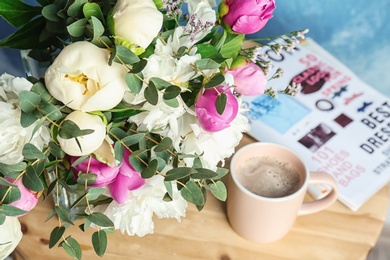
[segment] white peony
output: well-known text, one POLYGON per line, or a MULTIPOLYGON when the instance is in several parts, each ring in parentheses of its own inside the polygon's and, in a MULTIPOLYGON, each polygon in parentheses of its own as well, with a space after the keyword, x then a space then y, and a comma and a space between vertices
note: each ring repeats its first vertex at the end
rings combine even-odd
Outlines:
POLYGON ((97 150, 103 143, 105 139, 106 135, 106 126, 100 117, 96 115, 91 115, 87 113, 80 111, 74 111, 68 115, 65 120, 69 120, 76 124, 81 130, 90 129, 94 130, 93 133, 77 137, 79 143, 81 147, 81 150, 75 138, 65 139, 58 136, 57 138, 60 145, 63 151, 67 154, 73 156, 81 156, 90 154, 97 150))
POLYGON ((12 253, 15 249, 19 243, 22 238, 23 234, 21 231, 21 225, 17 217, 12 217, 6 216, 5 222, 1 225, 0 226, 0 259, 4 259, 12 253))
POLYGON ((33 131, 37 124, 37 122, 26 128, 22 127, 20 121, 21 115, 21 111, 18 105, 18 94, 24 90, 30 90, 32 86, 30 82, 23 78, 17 78, 8 74, 3 74, 0 78, 0 159, 0 163, 11 165, 21 162, 24 158, 22 154, 23 148, 26 143, 31 143, 41 150, 50 142, 50 135, 49 130, 46 125, 41 126, 33 136, 33 131))
POLYGON ((112 201, 105 209, 105 206, 98 206, 93 209, 95 211, 101 212, 108 216, 114 223, 115 229, 119 229, 122 233, 126 232, 130 236, 136 235, 141 237, 147 234, 152 234, 154 230, 154 224, 152 218, 154 213, 159 218, 176 218, 180 223, 181 217, 185 217, 186 209, 188 205, 181 195, 177 188, 175 183, 172 183, 173 189, 173 200, 168 202, 162 199, 167 191, 164 184, 164 179, 161 175, 156 175, 151 178, 146 180, 146 183, 141 188, 128 192, 131 194, 129 200, 122 204, 112 201))
POLYGON ((70 44, 63 49, 53 63, 47 70, 45 74, 45 82, 48 90, 52 96, 74 110, 80 110, 86 112, 100 110, 107 110, 112 108, 119 104, 122 99, 125 92, 128 88, 125 79, 126 70, 124 66, 114 61, 111 66, 108 63, 110 55, 110 50, 100 48, 89 42, 85 41, 81 41, 70 44))
POLYGON ((128 40, 131 44, 135 44, 144 49, 147 47, 158 34, 162 27, 163 20, 163 16, 161 12, 157 10, 156 6, 152 0, 118 0, 113 10, 113 28, 115 37, 119 37, 128 40))

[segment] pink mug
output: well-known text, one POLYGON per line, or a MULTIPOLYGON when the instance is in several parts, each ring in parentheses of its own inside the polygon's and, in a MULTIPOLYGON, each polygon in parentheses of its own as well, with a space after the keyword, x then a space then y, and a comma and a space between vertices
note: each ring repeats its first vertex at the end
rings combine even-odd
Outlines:
POLYGON ((232 227, 239 235, 248 240, 261 243, 270 243, 281 239, 286 235, 294 223, 297 216, 318 212, 330 206, 337 199, 338 189, 337 184, 331 175, 321 172, 310 172, 305 164, 296 153, 285 147, 277 144, 261 142, 256 142, 245 146, 238 150, 234 155, 231 161, 231 172, 228 182, 227 215, 230 223, 232 227), (287 163, 295 169, 299 176, 298 186, 296 191, 292 194, 274 198, 261 196, 251 192, 240 183, 237 178, 237 170, 239 166, 245 164, 250 159, 255 157, 269 157, 281 162, 287 163), (318 200, 308 202, 304 202, 304 198, 309 184, 327 184, 332 187, 332 191, 326 196, 318 200))

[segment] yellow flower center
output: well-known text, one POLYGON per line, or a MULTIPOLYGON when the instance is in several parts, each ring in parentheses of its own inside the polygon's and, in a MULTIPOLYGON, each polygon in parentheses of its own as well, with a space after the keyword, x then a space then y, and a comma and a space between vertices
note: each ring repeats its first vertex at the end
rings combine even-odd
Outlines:
POLYGON ((85 89, 83 93, 83 95, 92 95, 94 94, 101 89, 99 83, 89 78, 83 73, 82 73, 78 75, 74 75, 66 74, 65 77, 73 81, 83 85, 85 89))

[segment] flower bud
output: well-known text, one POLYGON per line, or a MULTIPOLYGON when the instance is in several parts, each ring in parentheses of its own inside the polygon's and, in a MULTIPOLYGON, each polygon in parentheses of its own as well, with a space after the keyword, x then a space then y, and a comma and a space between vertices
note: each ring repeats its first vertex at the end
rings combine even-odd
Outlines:
POLYGON ((209 132, 216 132, 229 127, 230 122, 234 120, 237 115, 239 106, 236 98, 232 93, 228 87, 217 86, 219 87, 207 89, 202 93, 202 91, 199 92, 195 105, 195 111, 200 124, 203 129, 209 132), (224 92, 227 97, 226 105, 224 110, 222 114, 219 114, 216 107, 216 101, 219 95, 224 92))
POLYGON ((6 215, 4 223, 0 226, 0 259, 6 259, 15 249, 19 243, 22 238, 23 234, 21 230, 21 225, 17 217, 13 217, 7 216, 6 215))
POLYGON ((244 0, 246 1, 238 0, 223 0, 219 6, 219 11, 225 26, 228 25, 233 32, 241 34, 251 34, 257 32, 263 28, 268 21, 268 20, 272 18, 272 14, 275 8, 275 0, 244 0))
POLYGON ((67 154, 73 156, 79 156, 88 155, 92 153, 99 148, 102 144, 105 138, 106 132, 106 127, 102 120, 99 116, 95 115, 91 115, 81 111, 74 111, 68 115, 64 120, 70 120, 78 126, 80 130, 91 129, 94 131, 92 133, 72 138, 67 139, 63 138, 59 135, 57 137, 59 143, 63 151, 67 154), (76 140, 77 137, 78 143, 76 140))
POLYGON ((254 96, 259 95, 264 93, 266 87, 267 81, 266 77, 263 71, 260 67, 253 63, 247 60, 245 57, 239 56, 234 61, 230 69, 225 72, 227 74, 231 74, 234 79, 234 84, 235 88, 234 89, 237 93, 248 96, 254 96))

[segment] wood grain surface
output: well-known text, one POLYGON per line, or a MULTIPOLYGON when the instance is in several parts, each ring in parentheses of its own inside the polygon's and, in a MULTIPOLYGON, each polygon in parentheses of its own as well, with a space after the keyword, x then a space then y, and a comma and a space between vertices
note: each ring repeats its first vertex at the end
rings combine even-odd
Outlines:
MULTIPOLYGON (((324 211, 310 215, 298 217, 293 227, 283 239, 277 242, 269 244, 258 244, 247 241, 238 236, 231 228, 226 217, 225 204, 209 196, 205 207, 200 213, 192 204, 188 208, 186 217, 179 223, 173 219, 155 219, 155 233, 142 237, 130 237, 119 232, 108 235, 108 248, 103 259, 156 259, 160 260, 171 259, 217 259, 221 260, 238 259, 349 259, 366 259, 367 254, 375 244, 382 230, 387 211, 390 187, 386 186, 356 212, 352 211, 339 202, 324 211)), ((39 204, 34 210, 20 219, 23 227, 24 235, 18 247, 19 252, 25 257, 18 256, 17 259, 71 259, 63 249, 56 246, 51 249, 47 248, 51 230, 57 225, 55 217, 46 223, 44 222, 51 209, 51 200, 39 204)), ((83 259, 100 259, 94 252, 91 241, 92 229, 84 233, 76 227, 71 227, 73 237, 79 241, 83 250, 83 259)), ((254 141, 246 135, 239 146, 254 141)))

